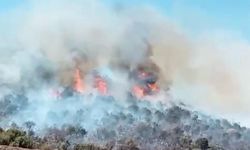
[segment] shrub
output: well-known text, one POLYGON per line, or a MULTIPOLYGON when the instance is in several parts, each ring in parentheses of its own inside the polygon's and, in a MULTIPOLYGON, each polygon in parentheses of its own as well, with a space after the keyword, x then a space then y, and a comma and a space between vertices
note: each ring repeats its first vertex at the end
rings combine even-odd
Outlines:
POLYGON ((192 141, 191 137, 189 136, 184 136, 180 138, 180 145, 183 147, 187 148, 191 147, 192 141))
POLYGON ((10 136, 9 135, 4 133, 3 131, 1 134, 0 132, 0 145, 9 145, 11 141, 10 138, 10 136))
POLYGON ((0 127, 0 133, 4 132, 3 128, 0 127))
POLYGON ((40 150, 53 150, 53 148, 51 148, 48 144, 44 144, 40 146, 40 150))
POLYGON ((6 131, 3 130, 0 134, 0 145, 9 145, 17 147, 28 148, 33 148, 33 140, 26 135, 26 132, 16 129, 9 129, 6 131))
POLYGON ((197 147, 201 149, 202 150, 207 150, 209 147, 208 139, 204 138, 201 138, 197 139, 195 143, 197 147))
POLYGON ((83 144, 77 144, 74 148, 74 150, 108 150, 103 148, 93 145, 95 144, 85 144, 87 145, 83 144))
POLYGON ((19 129, 9 129, 4 133, 8 135, 9 135, 10 139, 10 141, 14 141, 17 137, 24 136, 26 135, 26 132, 18 130, 19 129))
POLYGON ((33 148, 33 143, 32 139, 26 136, 20 136, 16 138, 11 144, 13 146, 25 148, 33 148))

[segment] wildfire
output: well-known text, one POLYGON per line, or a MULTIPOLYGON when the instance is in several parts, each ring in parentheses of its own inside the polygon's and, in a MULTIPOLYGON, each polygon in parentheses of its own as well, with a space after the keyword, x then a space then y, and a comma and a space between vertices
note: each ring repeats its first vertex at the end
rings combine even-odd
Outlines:
POLYGON ((135 85, 133 88, 133 93, 137 98, 141 98, 145 96, 144 89, 139 86, 135 85))
POLYGON ((159 87, 158 86, 156 83, 149 83, 143 86, 137 85, 135 85, 133 86, 132 91, 135 97, 136 96, 138 98, 142 98, 148 95, 153 95, 159 91, 159 87))
POLYGON ((81 77, 80 71, 81 70, 77 68, 75 71, 74 76, 74 90, 80 93, 83 93, 84 89, 83 81, 81 77))
POLYGON ((159 91, 159 88, 157 84, 155 83, 153 83, 149 84, 151 83, 147 84, 147 85, 150 89, 152 92, 156 92, 159 91))
POLYGON ((108 92, 107 84, 105 80, 101 77, 100 76, 96 76, 94 86, 98 91, 100 94, 106 95, 108 92))
MULTIPOLYGON (((106 80, 105 76, 104 76, 99 72, 98 71, 87 74, 86 73, 87 77, 92 77, 89 79, 94 79, 90 81, 92 82, 86 82, 91 84, 89 85, 85 85, 82 73, 80 69, 76 68, 74 73, 73 80, 73 90, 72 92, 84 93, 85 90, 88 89, 92 92, 92 89, 96 90, 100 95, 107 96, 110 91, 109 87, 111 83, 106 80)), ((148 96, 152 96, 158 93, 159 89, 159 87, 155 78, 154 74, 143 71, 138 71, 131 75, 132 78, 129 78, 134 82, 131 89, 130 93, 134 96, 139 99, 141 99, 148 96)), ((52 95, 56 97, 60 97, 61 93, 57 91, 55 91, 52 95)), ((70 90, 66 88, 64 91, 70 90)))

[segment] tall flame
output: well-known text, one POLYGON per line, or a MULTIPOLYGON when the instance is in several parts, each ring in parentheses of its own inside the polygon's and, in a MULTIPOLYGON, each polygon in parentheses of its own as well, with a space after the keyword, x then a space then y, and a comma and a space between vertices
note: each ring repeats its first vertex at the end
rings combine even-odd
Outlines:
POLYGON ((83 93, 84 89, 83 81, 81 77, 80 70, 78 67, 75 71, 74 76, 74 87, 75 91, 80 92, 78 93, 83 93))
POLYGON ((96 89, 97 87, 98 92, 104 95, 106 95, 108 92, 107 84, 105 80, 99 76, 98 75, 95 79, 95 85, 94 85, 96 89))

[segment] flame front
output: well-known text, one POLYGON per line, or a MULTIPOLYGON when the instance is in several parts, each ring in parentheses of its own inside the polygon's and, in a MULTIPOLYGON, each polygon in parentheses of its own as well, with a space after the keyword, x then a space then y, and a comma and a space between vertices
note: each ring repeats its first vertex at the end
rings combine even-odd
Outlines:
POLYGON ((108 92, 107 84, 105 80, 99 76, 98 75, 95 79, 95 83, 94 87, 98 90, 98 92, 104 95, 106 95, 108 92))
POLYGON ((74 90, 80 93, 83 93, 84 89, 83 81, 81 77, 80 71, 81 70, 77 68, 75 71, 74 76, 74 90))
POLYGON ((150 83, 152 84, 148 84, 148 86, 152 92, 158 92, 159 90, 159 88, 157 84, 155 83, 150 83))
POLYGON ((133 94, 138 98, 141 98, 145 96, 144 89, 139 86, 135 85, 132 90, 133 90, 133 94))

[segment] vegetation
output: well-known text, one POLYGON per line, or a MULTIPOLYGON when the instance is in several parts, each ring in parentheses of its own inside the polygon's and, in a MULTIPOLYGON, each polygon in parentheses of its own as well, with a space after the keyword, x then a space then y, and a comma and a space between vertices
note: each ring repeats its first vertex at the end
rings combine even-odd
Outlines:
MULTIPOLYGON (((59 138, 57 133, 66 133, 62 135, 66 137, 66 134, 74 135, 78 135, 83 133, 83 129, 78 127, 68 126, 61 129, 56 129, 54 128, 49 130, 50 133, 47 135, 54 135, 52 136, 47 136, 42 139, 32 136, 27 135, 26 132, 19 129, 13 129, 15 128, 4 130, 0 127, 0 145, 6 145, 16 147, 26 148, 33 149, 52 150, 53 149, 66 150, 70 149, 75 150, 110 150, 114 149, 123 150, 139 150, 137 145, 132 139, 128 140, 120 141, 117 143, 108 143, 104 146, 99 146, 95 144, 78 144, 72 145, 64 138, 59 138)), ((181 134, 178 136, 179 129, 174 129, 173 133, 177 139, 174 140, 179 141, 171 145, 169 147, 182 150, 187 149, 195 149, 206 150, 210 149, 219 150, 219 148, 209 146, 208 139, 204 138, 200 138, 195 141, 192 140, 190 136, 182 136, 181 134)), ((174 136, 173 134, 169 136, 174 136)))
MULTIPOLYGON (((74 122, 70 122, 59 126, 45 127, 43 129, 39 128, 43 132, 42 136, 38 136, 36 131, 37 127, 34 122, 28 121, 17 124, 13 123, 8 128, 0 129, 0 145, 6 145, 14 147, 18 147, 34 149, 51 150, 57 149, 58 150, 130 150, 151 149, 156 150, 160 149, 173 150, 233 150, 237 149, 246 150, 250 150, 250 129, 243 127, 236 123, 230 123, 229 121, 216 119, 188 110, 183 107, 174 105, 166 108, 163 106, 158 108, 152 107, 150 103, 146 101, 137 101, 129 100, 127 106, 120 105, 117 101, 107 98, 103 100, 98 99, 98 103, 107 104, 105 110, 109 110, 109 108, 117 108, 117 112, 110 113, 106 111, 103 112, 104 115, 100 118, 97 125, 88 117, 90 113, 81 108, 73 112, 69 113, 63 109, 60 112, 55 110, 61 116, 74 120, 74 122), (88 123, 89 120, 93 125, 93 129, 87 130, 83 127, 82 123, 88 123)), ((8 118, 24 109, 27 102, 27 99, 21 95, 15 96, 6 96, 0 103, 0 117, 8 118)), ((53 119, 60 120, 57 115, 51 115, 53 119)), ((97 107, 90 107, 95 111, 101 109, 97 107)), ((61 100, 54 103, 59 104, 65 101, 61 100)), ((52 114, 54 113, 54 110, 50 110, 52 114)))
POLYGON ((0 145, 6 145, 18 147, 27 148, 34 148, 36 147, 34 142, 31 137, 29 137, 26 133, 26 132, 16 129, 9 129, 5 131, 1 129, 0 136, 0 145))
POLYGON ((102 148, 93 144, 79 144, 75 146, 74 149, 75 150, 107 150, 109 149, 102 148))

